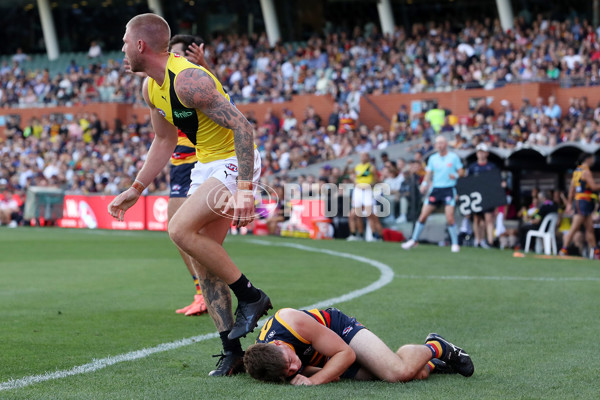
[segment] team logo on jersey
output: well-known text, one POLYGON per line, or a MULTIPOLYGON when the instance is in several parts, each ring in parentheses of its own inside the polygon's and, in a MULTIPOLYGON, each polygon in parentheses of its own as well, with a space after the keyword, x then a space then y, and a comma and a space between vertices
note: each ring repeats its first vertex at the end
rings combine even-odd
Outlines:
POLYGON ((353 328, 352 326, 349 326, 347 327, 343 330, 342 335, 345 336, 350 332, 354 329, 353 328))
POLYGON ((237 165, 230 163, 229 163, 225 165, 226 168, 234 172, 238 172, 238 168, 237 165))
POLYGON ((275 331, 271 331, 268 335, 267 338, 270 339, 275 335, 275 331))
POLYGON ((305 350, 303 355, 309 355, 313 353, 314 351, 313 347, 311 346, 310 346, 305 350))
POLYGON ((164 118, 166 118, 166 114, 162 109, 158 108, 157 109, 160 115, 164 118))

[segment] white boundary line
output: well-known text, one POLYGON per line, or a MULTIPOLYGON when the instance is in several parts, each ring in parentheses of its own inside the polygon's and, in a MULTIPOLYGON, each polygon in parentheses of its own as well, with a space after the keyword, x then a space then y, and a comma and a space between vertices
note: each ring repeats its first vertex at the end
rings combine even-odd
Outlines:
POLYGON ((554 282, 596 282, 600 281, 600 277, 522 277, 500 276, 430 276, 422 275, 424 276, 416 275, 395 275, 399 279, 414 280, 423 279, 432 280, 430 279, 445 280, 481 280, 504 281, 531 281, 554 282))
MULTIPOLYGON (((147 357, 153 354, 171 350, 190 345, 198 342, 216 338, 220 335, 216 332, 208 334, 201 335, 162 344, 152 347, 100 359, 95 359, 89 363, 74 367, 70 369, 30 376, 0 383, 0 391, 23 388, 35 384, 50 380, 60 379, 75 375, 93 372, 121 362, 131 361, 147 357)), ((380 276, 377 281, 361 289, 353 291, 341 296, 325 300, 302 308, 320 308, 353 299, 379 289, 392 281, 394 277, 393 270, 386 264, 361 256, 324 249, 320 249, 292 243, 278 243, 260 240, 249 240, 255 244, 269 246, 280 246, 294 248, 301 250, 326 254, 350 259, 371 265, 380 270, 380 276)), ((265 323, 267 317, 260 321, 259 328, 265 323)))

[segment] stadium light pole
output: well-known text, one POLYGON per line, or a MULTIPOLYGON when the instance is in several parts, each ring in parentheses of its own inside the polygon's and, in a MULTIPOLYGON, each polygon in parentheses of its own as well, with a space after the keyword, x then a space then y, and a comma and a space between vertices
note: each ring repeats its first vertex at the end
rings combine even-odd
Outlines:
POLYGON ((260 0, 261 8, 265 25, 267 35, 270 46, 274 47, 275 45, 281 38, 278 21, 275 8, 274 0, 260 0))
POLYGON ((379 16, 381 28, 383 34, 393 36, 394 32, 395 23, 392 9, 390 0, 377 0, 377 8, 379 16))
POLYGON ((497 7, 501 25, 504 32, 514 29, 514 16, 512 6, 509 0, 496 0, 497 7))
POLYGON ((47 55, 49 60, 56 60, 59 56, 59 49, 56 31, 52 16, 50 5, 48 0, 37 0, 38 7, 46 49, 47 55))
POLYGON ((148 4, 148 8, 154 13, 162 17, 164 16, 163 13, 161 2, 161 0, 147 0, 148 4))

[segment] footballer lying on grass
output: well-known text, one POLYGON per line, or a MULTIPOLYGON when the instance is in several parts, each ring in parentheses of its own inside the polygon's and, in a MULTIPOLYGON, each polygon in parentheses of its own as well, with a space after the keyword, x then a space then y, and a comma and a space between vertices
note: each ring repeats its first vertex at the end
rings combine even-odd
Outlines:
POLYGON ((437 334, 432 333, 427 336, 425 345, 409 344, 401 347, 394 353, 384 342, 358 322, 335 308, 306 310, 285 308, 280 310, 266 322, 258 336, 257 343, 249 347, 246 351, 244 362, 247 372, 256 379, 271 382, 283 382, 288 380, 295 385, 316 385, 337 381, 341 378, 361 380, 379 379, 389 382, 405 382, 415 379, 427 379, 431 373, 457 373, 467 377, 473 375, 474 367, 469 355, 437 334))

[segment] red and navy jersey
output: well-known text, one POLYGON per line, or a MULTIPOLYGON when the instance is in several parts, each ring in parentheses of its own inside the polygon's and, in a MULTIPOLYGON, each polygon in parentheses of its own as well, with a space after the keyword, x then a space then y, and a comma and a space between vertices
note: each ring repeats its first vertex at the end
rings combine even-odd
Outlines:
MULTIPOLYGON (((280 316, 281 309, 276 314, 267 321, 261 330, 257 339, 256 343, 269 343, 278 340, 284 342, 292 348, 301 360, 303 366, 310 366, 321 367, 327 362, 328 358, 316 351, 312 346, 312 344, 300 335, 285 321, 280 316)), ((319 323, 331 329, 331 316, 326 310, 311 309, 313 310, 301 310, 305 313, 311 316, 319 323)))
POLYGON ((177 144, 171 158, 171 164, 175 166, 184 164, 193 163, 197 162, 196 150, 192 142, 188 138, 185 133, 178 129, 178 139, 177 144))

